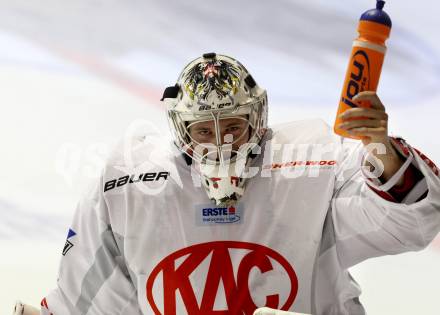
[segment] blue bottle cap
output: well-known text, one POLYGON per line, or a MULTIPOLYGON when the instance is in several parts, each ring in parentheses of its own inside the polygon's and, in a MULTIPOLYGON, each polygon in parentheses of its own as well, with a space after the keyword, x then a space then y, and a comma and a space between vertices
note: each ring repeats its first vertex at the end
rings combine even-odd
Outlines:
POLYGON ((392 24, 391 20, 388 14, 384 11, 383 10, 384 4, 385 6, 385 1, 381 0, 377 0, 376 4, 376 8, 374 9, 369 10, 362 14, 360 20, 376 22, 387 26, 391 28, 392 24))

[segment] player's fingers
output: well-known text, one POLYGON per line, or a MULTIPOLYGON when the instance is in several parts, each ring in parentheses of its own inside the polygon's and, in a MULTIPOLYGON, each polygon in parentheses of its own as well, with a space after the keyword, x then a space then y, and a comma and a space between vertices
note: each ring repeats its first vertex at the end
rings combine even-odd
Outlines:
POLYGON ((371 107, 376 109, 385 110, 385 107, 376 93, 372 91, 363 91, 354 96, 352 100, 356 102, 363 101, 369 101, 371 105, 371 107))
POLYGON ((19 315, 23 314, 24 310, 24 304, 19 301, 17 301, 15 305, 14 310, 12 315, 19 315))
POLYGON ((386 136, 387 134, 387 128, 385 127, 360 127, 358 128, 353 128, 349 130, 347 130, 348 133, 359 136, 378 137, 386 136))
POLYGON ((375 127, 373 128, 382 127, 386 127, 387 124, 386 121, 381 120, 365 119, 363 120, 355 120, 347 121, 339 125, 339 128, 349 130, 354 128, 369 127, 375 127))
POLYGON ((385 111, 369 108, 353 108, 347 110, 339 116, 343 120, 362 117, 363 118, 368 118, 382 120, 386 120, 388 119, 388 115, 385 111))

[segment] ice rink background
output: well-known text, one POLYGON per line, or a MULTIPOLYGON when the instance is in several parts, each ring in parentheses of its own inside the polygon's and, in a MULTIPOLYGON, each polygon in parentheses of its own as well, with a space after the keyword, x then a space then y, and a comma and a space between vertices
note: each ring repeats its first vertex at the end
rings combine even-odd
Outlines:
MULTIPOLYGON (((8 314, 16 298, 36 305, 55 284, 58 262, 75 205, 88 184, 96 178, 107 152, 135 119, 147 119, 166 133, 167 127, 164 111, 159 101, 163 88, 174 83, 181 68, 193 58, 210 51, 233 55, 244 63, 260 85, 268 89, 271 124, 320 116, 332 125, 358 18, 362 12, 374 6, 373 0, 347 1, 232 1, 118 1, 78 0, 74 2, 50 0, 40 2, 0 1, 0 242, 0 314, 8 314)), ((386 106, 390 117, 390 132, 404 137, 439 164, 440 160, 439 134, 440 100, 440 44, 437 33, 440 4, 433 0, 423 1, 423 8, 415 7, 414 0, 387 1, 386 8, 394 23, 378 93, 386 106)), ((440 244, 438 239, 427 249, 421 252, 369 260, 351 270, 363 289, 361 300, 370 314, 439 314, 440 244)))

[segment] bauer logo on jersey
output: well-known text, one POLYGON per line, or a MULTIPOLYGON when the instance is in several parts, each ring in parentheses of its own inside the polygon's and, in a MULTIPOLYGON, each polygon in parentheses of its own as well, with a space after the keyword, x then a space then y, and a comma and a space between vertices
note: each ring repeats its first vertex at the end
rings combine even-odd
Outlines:
POLYGON ((74 245, 69 239, 70 239, 76 235, 76 232, 71 229, 69 229, 65 245, 63 249, 62 255, 65 256, 68 252, 74 245))
POLYGON ((144 182, 158 181, 162 180, 166 181, 171 173, 169 172, 149 172, 145 173, 142 173, 138 175, 133 174, 120 177, 117 179, 113 179, 105 182, 104 187, 104 192, 114 189, 116 187, 120 187, 129 184, 144 182))
POLYGON ((215 206, 212 204, 205 204, 201 205, 195 205, 196 215, 196 225, 200 226, 203 225, 229 224, 234 224, 241 223, 243 219, 243 205, 241 204, 226 207, 222 206, 215 206))

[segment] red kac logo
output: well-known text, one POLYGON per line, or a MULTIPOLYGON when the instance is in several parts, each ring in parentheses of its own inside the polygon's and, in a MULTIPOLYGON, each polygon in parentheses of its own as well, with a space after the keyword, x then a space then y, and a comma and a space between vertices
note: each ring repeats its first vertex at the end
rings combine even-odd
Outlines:
POLYGON ((147 299, 155 315, 183 315, 176 313, 176 296, 178 291, 188 314, 193 315, 252 315, 257 306, 252 298, 249 286, 250 272, 256 267, 262 274, 275 269, 270 260, 276 261, 284 270, 285 275, 289 280, 291 289, 285 302, 281 305, 279 293, 266 296, 266 302, 265 306, 277 309, 288 310, 295 300, 298 289, 298 280, 295 272, 287 260, 277 252, 264 246, 252 243, 229 241, 218 241, 194 245, 177 251, 166 257, 154 268, 147 281, 146 288, 147 299), (190 275, 211 255, 200 306, 190 280, 190 275), (162 272, 163 286, 163 314, 159 309, 154 299, 153 292, 153 286, 162 272), (228 310, 214 310, 215 300, 222 281, 226 300, 228 310), (230 250, 242 250, 246 253, 239 263, 236 276, 234 273, 234 269, 230 254, 230 250), (183 258, 185 259, 176 268, 176 261, 183 258))

